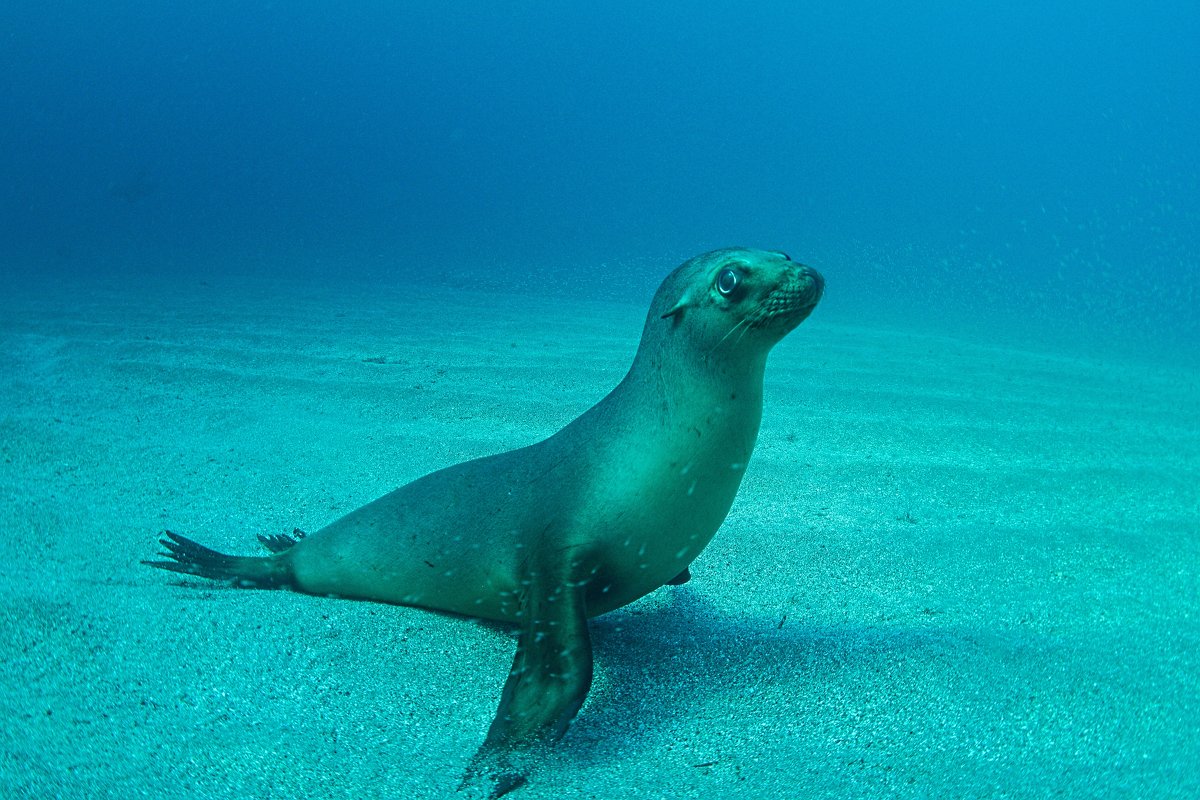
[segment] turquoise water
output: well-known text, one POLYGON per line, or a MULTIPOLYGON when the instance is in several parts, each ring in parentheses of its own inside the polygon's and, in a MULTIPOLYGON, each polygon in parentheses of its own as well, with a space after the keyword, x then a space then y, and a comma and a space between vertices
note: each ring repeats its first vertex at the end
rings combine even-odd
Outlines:
POLYGON ((512 649, 505 636, 418 612, 169 583, 137 565, 168 525, 245 553, 257 534, 315 525, 429 469, 539 439, 598 399, 625 370, 648 298, 670 267, 699 252, 732 244, 782 249, 826 275, 822 306, 772 357, 762 438, 738 505, 689 584, 597 621, 598 685, 561 751, 528 796, 754 796, 802 787, 810 796, 1194 796, 1200 763, 1199 444, 1200 276, 1200 15, 1187 3, 902 4, 534 3, 208 4, 167 8, 152 2, 38 4, 17 0, 0 7, 1 510, 3 669, 0 793, 15 796, 393 796, 444 797, 486 729, 512 649))
POLYGON ((1001 8, 987 3, 917 3, 886 10, 875 3, 759 3, 753 11, 722 3, 591 6, 573 3, 366 3, 347 9, 215 2, 178 10, 147 2, 42 5, 17 0, 0 11, 7 35, 0 62, 0 252, 4 266, 38 274, 310 272, 333 280, 349 271, 438 283, 490 281, 527 291, 580 284, 636 302, 657 284, 661 266, 727 244, 783 248, 838 272, 842 288, 827 301, 914 321, 1006 313, 1040 327, 1073 327, 1150 344, 1169 338, 1196 348, 1197 157, 1200 18, 1188 3, 1052 2, 1001 8), (932 296, 943 300, 934 314, 921 313, 932 296))

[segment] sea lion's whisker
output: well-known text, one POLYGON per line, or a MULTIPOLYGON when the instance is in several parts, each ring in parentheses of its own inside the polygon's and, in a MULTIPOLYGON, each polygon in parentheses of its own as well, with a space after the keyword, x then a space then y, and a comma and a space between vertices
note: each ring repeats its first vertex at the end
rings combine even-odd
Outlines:
POLYGON ((749 330, 760 328, 768 318, 766 315, 757 314, 752 317, 747 317, 743 320, 746 324, 742 329, 734 343, 735 345, 740 343, 749 330))
MULTIPOLYGON (((714 352, 735 332, 740 328, 745 325, 748 327, 743 330, 743 333, 748 329, 749 318, 743 318, 738 322, 708 351, 710 355, 714 352)), ((737 341, 740 341, 740 335, 737 341)))

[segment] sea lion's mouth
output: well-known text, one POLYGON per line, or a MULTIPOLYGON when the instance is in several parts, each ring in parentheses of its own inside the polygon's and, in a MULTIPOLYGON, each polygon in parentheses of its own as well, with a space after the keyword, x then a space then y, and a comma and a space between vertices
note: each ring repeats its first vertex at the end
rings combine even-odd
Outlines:
POLYGON ((824 280, 820 273, 808 266, 797 264, 797 269, 788 281, 770 292, 748 319, 749 327, 758 328, 780 324, 789 324, 793 327, 805 319, 815 307, 821 298, 824 287, 824 280))

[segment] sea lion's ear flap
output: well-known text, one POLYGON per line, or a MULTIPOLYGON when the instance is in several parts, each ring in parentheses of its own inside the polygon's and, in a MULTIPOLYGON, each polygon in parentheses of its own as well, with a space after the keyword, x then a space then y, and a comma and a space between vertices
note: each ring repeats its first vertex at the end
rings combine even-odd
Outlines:
POLYGON ((691 304, 689 295, 685 295, 668 311, 660 316, 661 319, 666 319, 674 316, 678 314, 691 304))

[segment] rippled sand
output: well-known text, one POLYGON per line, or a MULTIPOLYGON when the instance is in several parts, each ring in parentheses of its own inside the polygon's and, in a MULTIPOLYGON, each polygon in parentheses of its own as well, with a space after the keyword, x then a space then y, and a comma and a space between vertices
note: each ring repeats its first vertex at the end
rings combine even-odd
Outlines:
MULTIPOLYGON (((771 355, 760 443, 726 526, 692 568, 694 579, 594 621, 597 682, 556 758, 517 797, 1194 797, 1200 793, 1200 390, 1195 372, 1128 361, 1109 362, 951 339, 908 330, 859 327, 818 312, 771 355)), ((621 379, 637 343, 644 307, 462 292, 306 285, 205 285, 169 287, 60 286, 0 299, 0 795, 7 797, 449 797, 492 718, 514 645, 510 634, 460 619, 389 606, 185 582, 141 566, 165 526, 227 551, 254 552, 254 534, 314 528, 404 482, 449 463, 533 442, 574 418, 621 379)))

